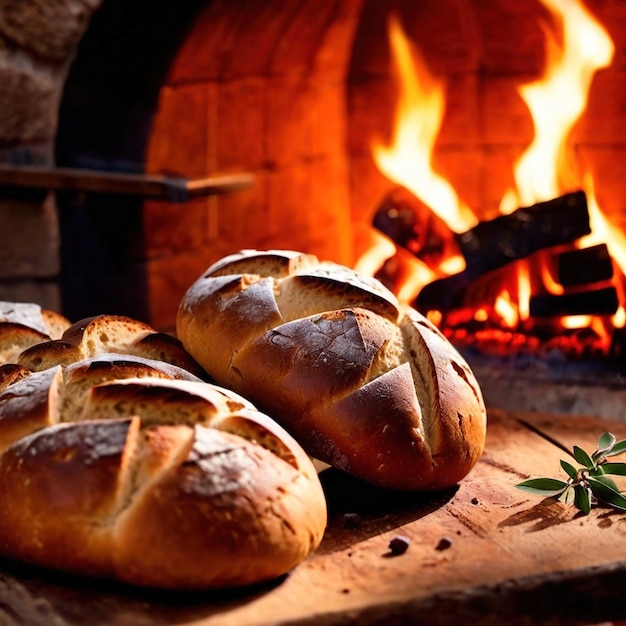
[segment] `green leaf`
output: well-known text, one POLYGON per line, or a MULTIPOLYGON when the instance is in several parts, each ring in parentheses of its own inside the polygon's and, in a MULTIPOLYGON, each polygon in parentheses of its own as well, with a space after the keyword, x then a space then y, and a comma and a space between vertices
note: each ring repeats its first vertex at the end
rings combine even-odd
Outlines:
POLYGON ((568 476, 567 482, 552 478, 535 478, 524 481, 516 485, 517 488, 528 493, 545 497, 553 497, 567 504, 572 504, 587 515, 592 507, 600 502, 621 510, 626 511, 626 492, 621 493, 618 485, 611 476, 626 476, 626 463, 606 462, 607 457, 626 453, 626 439, 618 441, 612 433, 605 432, 600 435, 597 448, 591 456, 579 446, 573 445, 573 456, 580 465, 576 467, 567 460, 560 460, 561 467, 568 476))
POLYGON ((615 456, 626 452, 626 440, 622 440, 614 444, 611 450, 606 453, 605 452, 605 456, 615 456))
POLYGON ((570 478, 574 479, 577 477, 578 471, 575 467, 568 462, 564 460, 560 461, 561 466, 568 475, 570 478))
POLYGON ((568 487, 568 483, 556 479, 548 478, 538 478, 534 479, 530 479, 517 484, 516 487, 521 490, 534 495, 541 495, 546 497, 559 495, 562 492, 568 487))
POLYGON ((591 489, 598 499, 601 500, 615 508, 626 511, 626 498, 620 492, 615 490, 600 480, 596 477, 589 476, 588 481, 591 489))
POLYGON ((595 469, 595 464, 587 452, 578 446, 574 445, 573 448, 573 454, 576 460, 583 465, 589 469, 595 469))
POLYGON ((605 432, 599 437, 596 451, 592 454, 592 460, 596 462, 604 457, 612 448, 616 441, 615 436, 609 432, 605 432))
POLYGON ((610 476, 602 474, 602 470, 599 469, 589 473, 589 476, 593 477, 608 486, 615 491, 619 492, 619 488, 610 476))
POLYGON ((626 463, 604 463, 598 466, 598 470, 603 474, 607 474, 616 475, 626 476, 626 463))
POLYGON ((585 487, 581 484, 579 484, 574 487, 575 494, 575 498, 574 505, 586 514, 589 514, 591 507, 591 494, 589 489, 585 487))
POLYGON ((598 451, 604 451, 608 450, 613 447, 616 442, 616 438, 613 434, 609 432, 605 432, 599 437, 598 442, 598 451))

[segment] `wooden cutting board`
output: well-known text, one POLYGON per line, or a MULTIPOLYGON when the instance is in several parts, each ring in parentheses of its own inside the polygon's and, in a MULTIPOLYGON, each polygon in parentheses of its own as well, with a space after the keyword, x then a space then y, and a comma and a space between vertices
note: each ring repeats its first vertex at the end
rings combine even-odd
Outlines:
POLYGON ((0 624, 117 626, 297 624, 301 625, 360 624, 481 624, 561 624, 569 626, 626 618, 626 515, 607 509, 594 509, 589 516, 553 501, 530 496, 514 488, 515 484, 531 476, 562 476, 559 461, 575 443, 592 450, 599 434, 608 429, 619 438, 626 438, 626 424, 586 417, 507 413, 493 409, 489 414, 487 445, 482 460, 457 488, 433 494, 395 494, 372 488, 331 469, 322 475, 330 510, 329 526, 320 549, 285 578, 253 589, 223 592, 182 594, 138 590, 110 583, 61 575, 6 561, 0 561, 0 624), (387 546, 397 534, 409 540, 409 548, 404 554, 392 556, 387 546))

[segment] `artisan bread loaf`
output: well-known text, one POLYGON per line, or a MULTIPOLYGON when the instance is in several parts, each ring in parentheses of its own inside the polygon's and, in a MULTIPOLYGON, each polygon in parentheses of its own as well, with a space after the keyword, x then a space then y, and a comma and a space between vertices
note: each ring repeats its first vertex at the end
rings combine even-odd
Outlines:
POLYGON ((37 304, 0 301, 0 364, 14 362, 22 351, 32 346, 42 342, 58 339, 70 325, 70 321, 61 314, 43 308, 37 304))
POLYGON ((375 280, 341 266, 320 262, 313 256, 291 251, 248 251, 229 256, 213 265, 188 290, 180 303, 177 320, 177 334, 186 348, 218 384, 234 389, 281 423, 312 456, 377 485, 397 489, 434 489, 450 486, 464 478, 482 454, 486 431, 486 413, 480 389, 468 364, 434 325, 412 308, 401 308, 394 295, 375 280))
POLYGON ((58 365, 66 365, 81 360, 109 353, 127 354, 149 359, 164 361, 184 368, 201 377, 207 375, 196 361, 187 353, 178 339, 167 334, 159 332, 147 324, 129 317, 116 315, 98 315, 67 326, 57 339, 37 342, 23 350, 15 357, 15 362, 33 371, 40 371, 58 365))
POLYGON ((114 578, 136 585, 175 589, 199 589, 238 586, 270 579, 288 572, 318 546, 325 528, 326 512, 323 492, 310 459, 283 429, 239 395, 200 380, 180 367, 136 357, 112 354, 36 372, 14 365, 0 366, 0 380, 6 385, 0 396, 0 554, 75 574, 114 578))

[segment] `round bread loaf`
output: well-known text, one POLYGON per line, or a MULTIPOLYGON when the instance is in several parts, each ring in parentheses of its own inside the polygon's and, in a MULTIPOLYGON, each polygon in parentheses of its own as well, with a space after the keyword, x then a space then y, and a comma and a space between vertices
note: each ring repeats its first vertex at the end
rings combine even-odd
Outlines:
POLYGON ((135 585, 174 589, 204 589, 245 585, 277 577, 297 565, 319 544, 326 525, 326 507, 323 492, 310 459, 282 428, 237 394, 204 382, 177 366, 131 356, 107 355, 34 373, 16 364, 0 366, 0 450, 0 554, 75 574, 114 578, 135 585))
POLYGON ((235 390, 282 424, 311 456, 380 486, 405 490, 442 488, 455 484, 468 473, 482 454, 486 432, 486 413, 480 388, 467 363, 436 327, 414 309, 400 307, 394 295, 375 280, 338 265, 319 262, 316 257, 292 251, 247 251, 226 257, 209 268, 189 289, 180 303, 177 320, 177 334, 185 347, 219 384, 235 390))

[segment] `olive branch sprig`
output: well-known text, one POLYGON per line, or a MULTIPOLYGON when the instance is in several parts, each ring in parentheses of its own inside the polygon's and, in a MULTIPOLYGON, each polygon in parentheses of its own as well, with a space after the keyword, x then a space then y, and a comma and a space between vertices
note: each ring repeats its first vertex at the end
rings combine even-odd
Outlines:
POLYGON ((573 456, 581 466, 577 468, 564 459, 559 463, 568 476, 568 480, 564 481, 552 478, 536 478, 527 480, 515 485, 519 489, 528 493, 545 497, 552 497, 566 504, 572 504, 587 515, 593 506, 603 503, 619 510, 626 511, 626 496, 621 493, 611 475, 626 476, 626 463, 609 462, 608 458, 626 452, 626 440, 617 441, 615 436, 609 432, 605 432, 599 437, 596 450, 590 455, 578 446, 573 446, 573 456))

